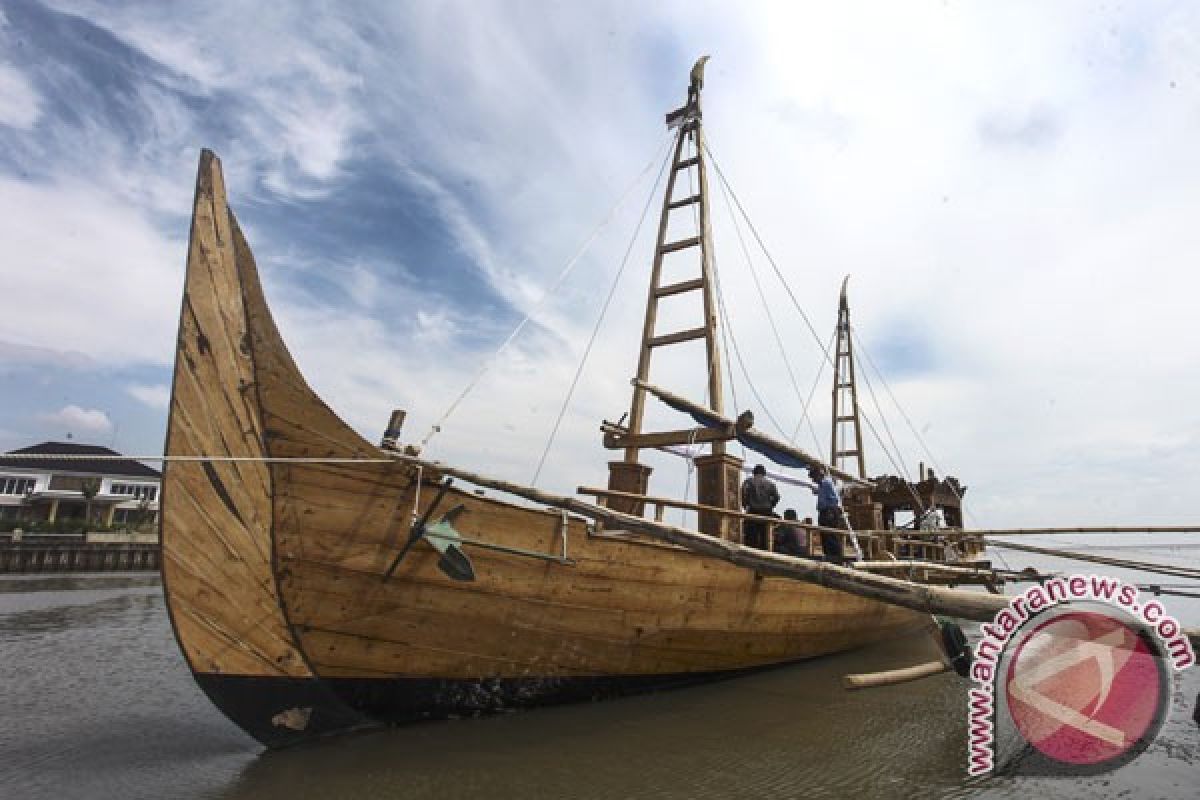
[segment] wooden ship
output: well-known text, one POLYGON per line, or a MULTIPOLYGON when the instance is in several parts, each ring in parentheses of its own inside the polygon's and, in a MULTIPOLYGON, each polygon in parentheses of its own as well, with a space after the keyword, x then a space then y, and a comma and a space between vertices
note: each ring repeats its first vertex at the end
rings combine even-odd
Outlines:
POLYGON ((399 443, 399 414, 380 447, 346 425, 307 385, 272 320, 251 251, 227 202, 219 160, 205 150, 198 172, 164 461, 162 531, 164 589, 176 638, 198 682, 222 711, 268 747, 367 725, 468 715, 681 686, 798 661, 929 628, 932 611, 984 618, 998 608, 999 597, 936 585, 996 581, 981 558, 982 538, 961 535, 953 548, 885 526, 898 510, 939 506, 957 523, 962 488, 942 481, 870 480, 865 476, 844 291, 834 386, 834 434, 829 469, 844 482, 849 530, 806 528, 815 552, 822 532, 842 537, 862 557, 848 565, 791 557, 742 545, 739 493, 743 464, 726 449, 734 440, 793 469, 823 461, 755 429, 749 413, 730 419, 723 409, 701 107, 703 59, 692 72, 686 103, 667 118, 676 132, 629 412, 621 423, 604 423, 604 444, 621 455, 609 464, 609 485, 565 497, 427 460, 399 443), (650 361, 659 348, 703 339, 710 387, 708 404, 694 403, 650 383, 650 361), (648 448, 700 441, 711 450, 697 459, 698 502, 655 496, 639 452, 648 448), (655 323, 659 299, 686 294, 699 298, 706 323, 690 331, 660 332, 655 323), (692 416, 697 425, 670 431, 643 431, 644 409, 653 399, 692 416), (676 251, 695 253, 698 276, 679 283, 661 283, 663 256, 676 251), (668 218, 683 211, 699 221, 694 237, 668 242, 668 218), (663 522, 667 507, 696 512, 695 531, 663 522), (675 179, 690 170, 700 190, 681 197, 675 179))

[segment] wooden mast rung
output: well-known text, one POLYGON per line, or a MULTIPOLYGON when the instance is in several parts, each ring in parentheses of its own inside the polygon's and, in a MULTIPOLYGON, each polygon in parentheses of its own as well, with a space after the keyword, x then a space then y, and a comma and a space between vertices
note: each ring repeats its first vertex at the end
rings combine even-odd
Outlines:
POLYGON ((703 288, 704 282, 702 278, 698 278, 660 287, 655 290, 655 296, 660 298, 703 288))
POLYGON ((698 194, 694 194, 694 195, 669 203, 667 207, 670 210, 674 210, 693 204, 701 202, 702 197, 698 194))
POLYGON ((647 342, 647 346, 651 348, 679 343, 692 340, 705 338, 707 334, 707 328, 701 327, 652 338, 647 342))
POLYGON ((699 245, 702 241, 701 236, 695 236, 690 238, 662 245, 659 249, 659 254, 665 254, 692 247, 699 245))
POLYGON ((691 429, 634 434, 624 433, 606 433, 602 444, 609 449, 624 449, 629 447, 646 448, 653 448, 669 446, 688 445, 730 441, 737 437, 736 430, 698 428, 691 429))

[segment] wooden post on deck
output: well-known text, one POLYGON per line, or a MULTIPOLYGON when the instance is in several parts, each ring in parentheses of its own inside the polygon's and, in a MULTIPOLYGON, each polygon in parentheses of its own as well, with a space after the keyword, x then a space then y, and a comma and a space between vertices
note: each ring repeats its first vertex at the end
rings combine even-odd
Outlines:
MULTIPOLYGON (((725 453, 696 457, 697 477, 697 496, 699 504, 736 511, 740 509, 740 490, 742 459, 725 453)), ((698 515, 698 531, 722 539, 741 542, 741 526, 727 516, 719 513, 701 511, 698 515)))
MULTIPOLYGON (((649 478, 654 468, 635 461, 611 461, 609 465, 609 490, 639 495, 647 495, 649 478)), ((632 498, 624 498, 614 497, 608 499, 607 506, 614 511, 639 517, 644 515, 645 502, 632 498)))

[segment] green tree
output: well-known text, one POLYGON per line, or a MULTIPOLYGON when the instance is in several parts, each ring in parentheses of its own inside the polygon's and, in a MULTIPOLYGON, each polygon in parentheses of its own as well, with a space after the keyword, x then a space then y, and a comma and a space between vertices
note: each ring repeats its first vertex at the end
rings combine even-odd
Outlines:
POLYGON ((81 492, 85 500, 85 511, 84 530, 86 531, 88 527, 92 522, 92 502, 98 493, 101 485, 99 478, 92 478, 84 481, 81 487, 81 492))

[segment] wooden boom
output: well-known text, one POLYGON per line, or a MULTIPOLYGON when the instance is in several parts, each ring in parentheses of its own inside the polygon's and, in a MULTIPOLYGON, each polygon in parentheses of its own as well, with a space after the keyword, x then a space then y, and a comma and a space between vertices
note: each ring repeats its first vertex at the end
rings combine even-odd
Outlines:
POLYGON ((808 464, 821 466, 832 475, 845 482, 865 486, 874 486, 871 482, 827 464, 803 450, 749 426, 738 425, 737 421, 728 419, 717 414, 711 410, 664 389, 645 382, 634 380, 635 385, 646 390, 664 402, 677 408, 683 408, 689 412, 702 414, 716 421, 726 430, 736 430, 748 440, 757 442, 791 456, 808 464))

